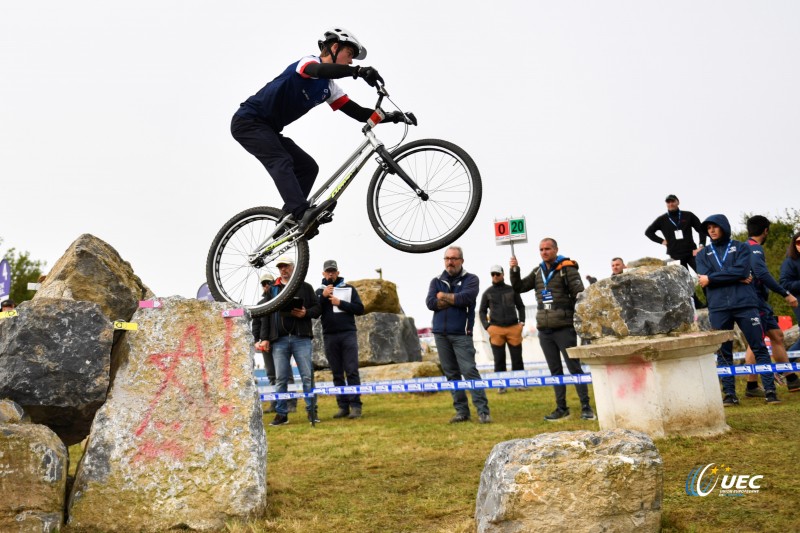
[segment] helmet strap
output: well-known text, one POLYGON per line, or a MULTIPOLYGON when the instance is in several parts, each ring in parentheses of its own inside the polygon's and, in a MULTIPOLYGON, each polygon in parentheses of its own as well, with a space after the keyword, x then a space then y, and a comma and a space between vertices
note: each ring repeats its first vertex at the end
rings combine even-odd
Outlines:
POLYGON ((338 54, 339 52, 338 47, 336 52, 333 51, 332 46, 333 44, 337 44, 340 42, 338 41, 337 41, 330 44, 326 44, 326 46, 332 58, 334 64, 336 63, 338 54))

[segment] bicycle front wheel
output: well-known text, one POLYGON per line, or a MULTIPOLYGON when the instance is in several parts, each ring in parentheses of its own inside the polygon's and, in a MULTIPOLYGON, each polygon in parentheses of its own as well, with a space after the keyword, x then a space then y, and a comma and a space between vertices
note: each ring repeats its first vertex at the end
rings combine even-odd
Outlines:
POLYGON ((284 214, 280 209, 268 207, 256 207, 244 211, 231 218, 220 230, 214 239, 208 254, 206 266, 206 276, 210 291, 217 301, 225 301, 248 308, 253 317, 280 310, 291 299, 304 280, 309 264, 308 242, 302 237, 284 245, 267 259, 253 264, 251 258, 254 253, 258 253, 257 247, 264 242, 274 231, 277 223, 284 214), (294 263, 291 276, 277 296, 267 302, 259 304, 264 295, 260 280, 263 274, 270 273, 277 281, 281 274, 276 264, 280 258, 294 263))
POLYGON ((370 223, 380 238, 394 248, 412 253, 424 253, 442 248, 452 243, 468 229, 477 214, 482 196, 482 186, 479 172, 472 158, 461 148, 449 142, 436 139, 425 139, 412 142, 402 146, 390 154, 392 158, 405 172, 428 196, 427 201, 420 198, 398 175, 390 173, 381 167, 375 172, 369 185, 367 204, 370 223))

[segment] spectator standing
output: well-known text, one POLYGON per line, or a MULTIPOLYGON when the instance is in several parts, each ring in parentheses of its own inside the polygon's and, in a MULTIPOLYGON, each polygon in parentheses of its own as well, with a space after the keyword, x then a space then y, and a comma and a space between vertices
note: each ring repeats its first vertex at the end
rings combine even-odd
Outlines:
POLYGON ((0 311, 3 312, 11 311, 15 309, 16 308, 16 304, 14 300, 9 298, 5 300, 4 299, 0 305, 0 311))
MULTIPOLYGON (((671 193, 665 200, 667 208, 667 212, 657 218, 645 231, 645 235, 654 242, 666 246, 667 254, 674 260, 678 260, 683 267, 690 268, 697 272, 695 256, 706 243, 707 234, 703 228, 697 216, 688 211, 681 211, 679 207, 680 203, 678 197, 671 193), (692 232, 693 228, 698 234, 700 245, 696 246, 692 232)), ((706 306, 694 295, 695 307, 699 309, 706 306)))
MULTIPOLYGON (((539 340, 552 376, 560 376, 564 374, 561 359, 562 355, 571 375, 583 374, 579 359, 570 358, 566 349, 577 346, 577 336, 573 322, 575 303, 578 294, 585 289, 576 262, 558 254, 557 242, 551 238, 545 238, 540 242, 539 249, 542 262, 525 278, 520 278, 520 270, 516 257, 511 257, 510 270, 512 286, 517 294, 535 290, 537 302, 537 325, 539 340)), ((569 416, 570 412, 566 400, 566 386, 558 385, 554 387, 557 408, 550 414, 543 417, 548 421, 556 421, 569 416)), ((581 404, 581 419, 591 420, 595 418, 590 402, 587 384, 576 384, 576 388, 581 404)))
MULTIPOLYGON (((791 241, 788 247, 786 257, 781 265, 779 281, 781 285, 789 291, 795 298, 800 298, 800 232, 796 232, 793 236, 791 241)), ((798 341, 789 348, 789 352, 800 351, 800 338, 798 341)), ((794 307, 794 312, 796 317, 796 321, 800 326, 800 307, 794 307)), ((789 359, 797 360, 798 356, 794 355, 789 359)))
MULTIPOLYGON (((522 355, 522 332, 525 320, 525 307, 519 294, 515 293, 512 287, 504 282, 504 269, 499 265, 493 265, 490 270, 492 284, 482 295, 479 310, 479 317, 490 338, 490 343, 493 355, 495 372, 503 372, 507 371, 506 360, 506 344, 510 354, 513 371, 524 370, 524 365, 522 355)), ((506 393, 506 388, 500 388, 498 393, 506 393)))
POLYGON ((626 266, 623 260, 619 257, 614 257, 611 262, 611 268, 612 276, 618 275, 623 273, 626 266))
MULTIPOLYGON (((479 290, 479 280, 477 276, 468 272, 463 268, 464 260, 462 249, 456 245, 446 249, 444 258, 445 268, 441 275, 431 280, 426 300, 427 307, 434 313, 432 328, 440 362, 446 377, 449 381, 481 379, 475 361, 475 350, 472 338, 476 303, 479 290)), ((450 424, 470 421, 470 412, 466 394, 463 390, 451 390, 456 415, 451 418, 450 424)), ((488 400, 484 390, 478 389, 470 389, 472 400, 479 416, 479 423, 483 424, 491 422, 488 400)))
MULTIPOLYGON (((770 356, 763 339, 764 334, 759 313, 760 300, 752 283, 751 248, 746 244, 731 238, 730 224, 724 215, 716 214, 709 217, 702 223, 712 242, 698 257, 697 264, 700 285, 707 290, 710 327, 719 330, 731 330, 737 324, 755 355, 756 362, 760 364, 771 364, 770 356)), ((724 393, 723 405, 727 407, 738 405, 739 401, 735 389, 735 377, 725 376, 721 378, 724 393)), ((775 389, 774 378, 771 374, 760 374, 768 405, 779 403, 775 389)), ((733 366, 732 341, 723 343, 717 353, 718 365, 733 366)))
MULTIPOLYGON (((336 260, 326 260, 323 266, 323 277, 321 285, 316 292, 321 309, 321 320, 325 353, 333 375, 334 386, 360 386, 357 330, 354 316, 364 314, 364 307, 355 287, 346 284, 340 274, 336 260)), ((343 418, 356 419, 362 417, 362 404, 360 395, 336 395, 339 410, 332 418, 343 418)))
MULTIPOLYGON (((312 359, 312 318, 320 317, 320 306, 313 288, 304 281, 299 288, 294 298, 287 303, 282 310, 270 313, 267 320, 262 321, 261 339, 268 339, 271 348, 276 369, 276 392, 281 393, 287 392, 287 386, 292 376, 291 360, 293 356, 301 377, 304 393, 313 392, 314 382, 312 359)), ((291 277, 294 269, 294 261, 287 257, 281 257, 276 264, 281 275, 272 285, 269 292, 270 299, 277 296, 291 277)), ((288 424, 288 409, 286 400, 278 400, 276 404, 276 415, 270 426, 288 424)), ((312 424, 318 422, 315 402, 309 397, 305 398, 307 417, 312 424)))
MULTIPOLYGON (((773 310, 768 301, 770 290, 782 296, 791 307, 796 308, 798 304, 797 298, 777 282, 768 270, 763 247, 767 241, 771 223, 765 216, 755 215, 747 220, 746 225, 749 237, 747 243, 751 249, 751 269, 753 277, 753 284, 759 296, 759 313, 761 320, 762 328, 771 342, 772 348, 772 358, 777 363, 789 363, 788 357, 784 343, 784 336, 773 310)), ((757 376, 752 374, 747 377, 747 388, 744 394, 749 397, 765 397, 765 391, 758 387, 757 376)), ((791 392, 800 391, 800 380, 795 373, 787 373, 786 378, 787 389, 791 392)), ((752 349, 748 346, 745 358, 746 365, 756 363, 752 349)), ((781 377, 779 373, 776 378, 781 377)))
MULTIPOLYGON (((262 321, 268 320, 269 315, 263 315, 252 319, 252 331, 255 343, 255 350, 261 353, 263 357, 265 369, 269 384, 274 386, 276 377, 275 368, 270 346, 268 339, 261 339, 262 321)), ((258 305, 265 303, 270 299, 269 291, 274 281, 274 276, 269 273, 264 273, 260 279, 263 295, 258 305)), ((275 412, 276 401, 272 400, 264 413, 271 413, 275 412)))

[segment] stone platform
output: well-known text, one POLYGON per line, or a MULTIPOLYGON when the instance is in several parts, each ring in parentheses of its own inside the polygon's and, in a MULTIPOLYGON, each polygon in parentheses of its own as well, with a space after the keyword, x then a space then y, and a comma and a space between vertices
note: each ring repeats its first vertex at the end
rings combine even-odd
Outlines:
POLYGON ((609 343, 581 346, 568 349, 570 357, 578 358, 590 367, 600 429, 626 428, 643 432, 654 438, 674 436, 710 436, 723 433, 729 429, 726 423, 716 368, 715 352, 721 343, 732 339, 732 331, 710 331, 651 338, 627 339, 609 343))

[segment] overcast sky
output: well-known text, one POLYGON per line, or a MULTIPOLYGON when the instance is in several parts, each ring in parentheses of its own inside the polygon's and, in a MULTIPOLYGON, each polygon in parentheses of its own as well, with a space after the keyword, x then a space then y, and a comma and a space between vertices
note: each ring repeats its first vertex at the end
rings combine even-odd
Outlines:
MULTIPOLYGON (((796 2, 676 2, 428 1, 380 2, 152 1, 45 1, 4 3, 0 9, 0 157, 1 253, 12 245, 52 265, 81 233, 91 233, 115 247, 156 295, 194 297, 204 278, 206 256, 213 236, 227 219, 250 206, 283 204, 263 167, 230 137, 229 122, 238 105, 298 58, 317 51, 316 41, 326 28, 343 24, 369 48, 365 64, 379 69, 395 102, 416 114, 420 122, 407 139, 442 138, 458 144, 473 156, 483 176, 484 200, 473 227, 458 242, 465 250, 465 269, 479 274, 484 289, 491 264, 507 265, 511 250, 494 245, 493 219, 526 215, 530 242, 515 248, 526 273, 539 261, 537 247, 541 236, 556 237, 561 253, 579 261, 581 273, 605 278, 611 258, 665 257, 663 248, 644 238, 643 231, 665 209, 664 196, 675 193, 683 207, 702 218, 722 211, 738 227, 742 212, 773 214, 798 205, 800 189, 800 5, 796 2)), ((335 218, 311 243, 310 284, 317 286, 324 259, 336 258, 345 279, 375 277, 376 267, 398 285, 402 306, 421 328, 430 324, 431 314, 423 305, 429 281, 443 269, 443 251, 411 256, 388 247, 372 231, 365 208, 366 190, 375 165, 370 163, 338 204, 335 218)), ((319 161, 321 184, 360 142, 360 125, 323 104, 284 131, 319 161)), ((375 92, 362 81, 346 79, 339 84, 360 105, 372 106, 375 92)), ((399 140, 401 126, 382 126, 377 133, 390 147, 399 140)))

